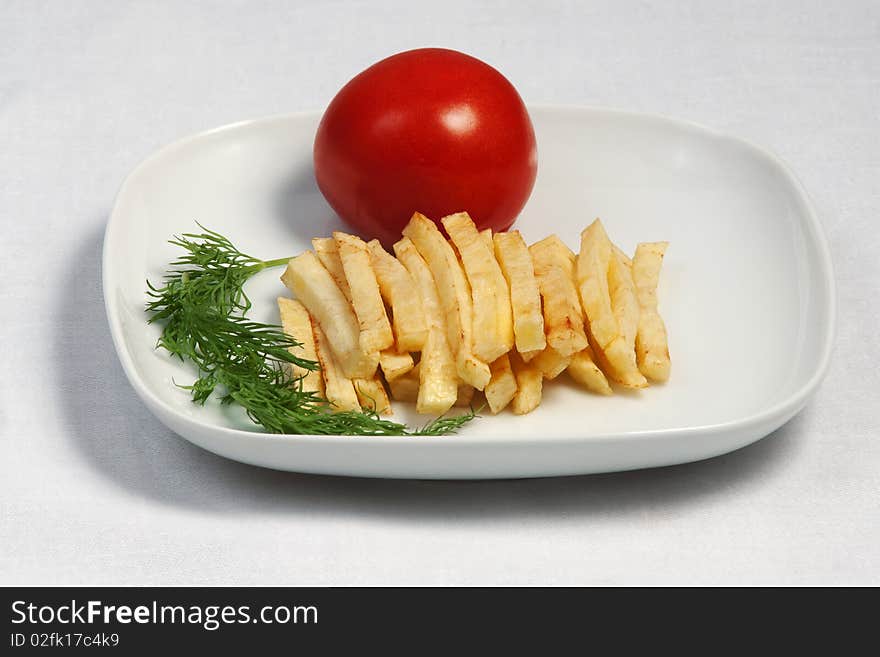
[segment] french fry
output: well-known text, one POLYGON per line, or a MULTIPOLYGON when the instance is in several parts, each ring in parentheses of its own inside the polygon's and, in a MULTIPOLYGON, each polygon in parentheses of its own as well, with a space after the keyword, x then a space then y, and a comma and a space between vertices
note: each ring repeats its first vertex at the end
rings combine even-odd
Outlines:
POLYGON ((435 328, 441 330, 445 339, 447 325, 436 283, 427 263, 411 240, 404 237, 393 245, 396 258, 411 276, 414 284, 414 290, 419 298, 423 309, 427 329, 435 328))
POLYGON ((494 247, 493 232, 491 228, 486 228, 479 232, 481 238, 490 250, 494 253, 494 247))
POLYGON ((612 311, 618 324, 619 337, 605 348, 605 355, 611 365, 612 373, 616 372, 618 381, 627 387, 640 388, 647 386, 647 381, 638 368, 635 345, 640 313, 639 303, 631 271, 626 265, 625 259, 617 253, 612 252, 608 274, 612 311))
POLYGON ((511 352, 509 356, 511 366, 513 370, 517 386, 517 391, 511 401, 511 408, 514 414, 521 415, 529 413, 539 405, 542 397, 543 377, 542 373, 530 363, 524 363, 516 352, 511 352))
POLYGON ((574 281, 574 255, 558 237, 552 235, 528 247, 534 266, 535 275, 543 302, 544 326, 548 345, 564 357, 581 351, 589 345, 584 328, 585 319, 574 281))
POLYGON ((396 401, 411 402, 417 402, 420 386, 420 376, 419 372, 421 364, 417 364, 412 370, 388 382, 391 395, 396 401))
POLYGON ((619 331, 629 349, 635 351, 635 342, 639 321, 640 309, 631 269, 626 265, 625 255, 617 251, 613 251, 610 261, 608 277, 613 312, 618 323, 619 331))
POLYGON ((428 336, 421 354, 418 379, 419 383, 417 406, 417 411, 422 413, 442 414, 451 408, 457 397, 458 378, 456 364, 447 339, 446 324, 442 311, 435 281, 426 263, 412 242, 407 238, 403 238, 393 246, 398 259, 412 276, 415 283, 415 289, 421 301, 427 326, 428 336))
POLYGON ((379 377, 375 376, 371 379, 356 379, 352 382, 357 396, 360 407, 365 410, 373 411, 379 414, 386 415, 391 415, 392 411, 389 399, 385 389, 379 377))
POLYGON ((601 348, 597 341, 593 338, 592 334, 588 332, 589 342, 589 347, 592 353, 592 359, 603 373, 608 381, 618 382, 618 376, 615 371, 613 366, 609 361, 605 353, 601 348))
POLYGON ((312 252, 307 251, 289 261, 288 266, 281 278, 283 283, 288 287, 326 334, 332 352, 344 375, 350 378, 371 378, 375 372, 378 362, 378 352, 366 352, 361 348, 359 339, 360 331, 357 319, 351 306, 332 277, 312 252))
POLYGON ((552 380, 559 376, 569 365, 572 359, 572 355, 562 355, 552 347, 548 345, 544 350, 535 356, 529 361, 529 365, 537 369, 541 372, 545 379, 552 380))
POLYGON ((496 415, 509 404, 517 392, 517 385, 515 376, 511 366, 509 356, 506 354, 501 356, 490 364, 490 369, 492 376, 484 391, 485 397, 491 412, 496 415))
POLYGON ((439 330, 429 330, 428 339, 422 352, 419 364, 419 386, 416 409, 419 414, 443 414, 457 401, 459 394, 458 379, 454 361, 446 343, 445 337, 439 330))
POLYGON ((359 237, 341 232, 336 230, 333 234, 351 294, 353 307, 359 323, 361 348, 366 352, 377 352, 394 345, 394 338, 371 262, 371 257, 367 246, 359 237))
POLYGON ((493 238, 495 254, 509 287, 512 309, 516 349, 522 354, 531 352, 538 353, 546 347, 546 341, 540 294, 530 253, 518 230, 494 234, 493 238))
POLYGON ((604 349, 604 358, 608 365, 603 371, 613 380, 625 387, 637 389, 646 387, 648 384, 646 379, 638 369, 634 351, 630 350, 623 336, 619 337, 604 349))
POLYGON ((514 343, 512 316, 508 287, 494 254, 494 248, 489 247, 466 211, 443 217, 441 221, 460 257, 471 291, 473 311, 474 354, 486 363, 490 363, 510 350, 514 343))
MULTIPOLYGON (((577 259, 576 273, 581 302, 588 321, 590 332, 594 341, 593 352, 606 374, 625 387, 638 388, 647 386, 647 381, 638 369, 634 350, 628 347, 627 339, 621 332, 617 316, 613 311, 611 291, 609 287, 609 270, 612 260, 612 245, 601 223, 598 218, 582 232, 580 253, 577 259)), ((625 290, 618 285, 615 289, 618 295, 625 290)), ((623 302, 619 296, 616 305, 621 306, 623 302)))
POLYGON ((617 323, 611 308, 611 300, 607 277, 611 255, 611 243, 608 239, 601 222, 597 219, 581 233, 581 246, 576 265, 576 277, 582 305, 593 337, 601 349, 612 342, 619 335, 617 323))
POLYGON ((413 293, 415 283, 411 274, 397 259, 386 251, 378 240, 373 240, 367 244, 370 252, 371 262, 377 279, 382 297, 392 310, 392 323, 396 347, 399 352, 408 352, 421 351, 427 338, 427 326, 420 296, 413 293))
POLYGON ((379 365, 385 378, 389 382, 413 369, 414 365, 414 361, 410 353, 406 352, 397 352, 393 347, 379 352, 379 365))
POLYGON ((656 290, 659 280, 659 275, 663 259, 668 243, 664 242, 638 244, 633 262, 632 273, 641 310, 635 344, 637 360, 640 371, 648 378, 660 382, 668 380, 671 366, 665 325, 658 311, 657 296, 656 290))
MULTIPOLYGON (((295 356, 308 360, 317 362, 317 358, 314 335, 310 318, 308 312, 302 304, 296 300, 279 296, 277 300, 282 328, 283 332, 300 343, 301 347, 292 347, 288 350, 295 356)), ((300 378, 302 390, 308 392, 315 392, 320 396, 324 396, 324 388, 322 376, 320 370, 308 370, 291 362, 291 370, 294 377, 300 378)))
POLYGON ((316 255, 321 263, 330 274, 350 304, 352 301, 351 292, 339 254, 335 239, 331 237, 327 238, 321 237, 316 237, 311 240, 316 255))
POLYGON ((591 348, 587 347, 586 349, 573 355, 566 371, 573 380, 592 392, 604 395, 611 395, 613 392, 604 374, 595 362, 591 348))
POLYGON ((474 354, 473 308, 469 286, 464 272, 452 247, 443 237, 436 225, 425 216, 415 213, 403 231, 403 235, 411 240, 427 264, 434 279, 447 325, 447 339, 456 359, 456 368, 460 378, 481 391, 491 377, 488 364, 474 354))
POLYGON ((321 367, 321 373, 324 381, 325 397, 332 406, 332 411, 348 411, 360 409, 359 401, 351 379, 347 378, 342 371, 332 350, 327 336, 318 324, 313 321, 313 327, 316 343, 316 352, 318 361, 321 367))

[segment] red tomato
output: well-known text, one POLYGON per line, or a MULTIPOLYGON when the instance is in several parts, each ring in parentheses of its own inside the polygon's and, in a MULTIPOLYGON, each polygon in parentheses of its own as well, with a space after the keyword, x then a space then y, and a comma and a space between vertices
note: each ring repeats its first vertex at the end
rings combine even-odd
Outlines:
POLYGON ((537 171, 537 151, 533 127, 523 101, 511 83, 494 68, 471 56, 447 49, 429 48, 398 53, 373 65, 347 83, 330 103, 319 125, 314 146, 314 167, 318 186, 334 210, 365 238, 378 238, 387 246, 396 241, 413 212, 417 210, 435 220, 454 212, 467 210, 479 227, 499 231, 509 228, 531 194, 537 171))

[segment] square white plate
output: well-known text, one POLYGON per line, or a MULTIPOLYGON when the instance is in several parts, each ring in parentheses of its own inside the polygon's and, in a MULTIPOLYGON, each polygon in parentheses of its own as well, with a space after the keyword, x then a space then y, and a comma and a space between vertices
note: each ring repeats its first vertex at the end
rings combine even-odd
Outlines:
MULTIPOLYGON (((344 437, 271 435, 259 432, 237 410, 213 404, 198 408, 174 382, 190 383, 195 372, 154 348, 160 329, 145 322, 145 279, 158 281, 178 252, 166 242, 174 234, 193 231, 195 220, 228 236, 241 250, 264 259, 292 256, 310 247, 309 239, 342 227, 315 186, 310 162, 318 114, 300 114, 240 123, 181 140, 151 156, 128 176, 120 191, 105 236, 103 270, 106 307, 116 349, 131 384, 150 409, 168 427, 199 446, 232 459, 282 470, 347 475, 430 478, 476 478, 569 475, 675 464, 715 456, 749 444, 779 427, 803 407, 827 369, 834 331, 835 293, 829 252, 820 225, 799 183, 778 159, 758 147, 698 126, 653 116, 587 108, 535 107, 530 109, 538 138, 539 172, 534 193, 516 225, 530 242, 555 232, 576 251, 581 228, 601 216, 612 239, 630 253, 638 241, 670 240, 659 289, 660 309, 669 329, 672 375, 667 384, 609 398, 590 395, 559 379, 546 385, 543 404, 529 416, 487 415, 470 423, 458 435, 438 437, 344 437)), ((285 293, 277 269, 261 273, 248 285, 255 320, 278 323, 274 297, 285 293)), ((395 416, 414 426, 427 420, 397 402, 395 416)))

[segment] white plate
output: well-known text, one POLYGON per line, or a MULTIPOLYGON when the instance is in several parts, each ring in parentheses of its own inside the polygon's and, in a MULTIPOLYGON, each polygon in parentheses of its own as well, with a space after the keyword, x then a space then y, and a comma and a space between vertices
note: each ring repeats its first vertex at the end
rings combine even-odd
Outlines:
MULTIPOLYGON (((581 228, 601 216, 612 238, 630 253, 638 241, 670 240, 660 286, 660 308, 669 329, 673 376, 667 384, 609 398, 589 395, 559 380, 546 384, 543 404, 527 417, 508 414, 480 417, 455 436, 413 438, 297 436, 260 434, 237 411, 214 404, 197 408, 173 382, 190 382, 194 371, 154 349, 160 329, 145 324, 145 278, 158 281, 177 251, 165 241, 174 234, 192 230, 196 220, 230 237, 242 250, 265 259, 294 255, 309 247, 309 239, 341 227, 313 183, 310 154, 319 114, 302 114, 238 123, 179 141, 155 153, 131 173, 120 190, 105 236, 103 277, 106 306, 116 350, 131 384, 153 413, 172 430, 205 449, 239 461, 284 470, 345 475, 428 478, 482 478, 569 475, 659 466, 698 460, 734 450, 767 435, 799 411, 820 382, 829 361, 835 318, 835 294, 829 251, 816 217, 799 183, 778 159, 752 144, 691 124, 653 116, 586 108, 532 107, 541 161, 535 191, 516 225, 530 242, 554 232, 576 249, 581 228)), ((255 319, 277 323, 274 298, 284 292, 277 270, 262 273, 248 285, 255 319)), ((397 402, 396 417, 412 424, 425 421, 397 402)))

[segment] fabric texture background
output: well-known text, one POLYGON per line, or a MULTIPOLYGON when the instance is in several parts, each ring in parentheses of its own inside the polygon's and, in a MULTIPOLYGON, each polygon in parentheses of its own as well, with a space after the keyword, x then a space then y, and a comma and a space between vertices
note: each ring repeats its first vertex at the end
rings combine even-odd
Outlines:
POLYGON ((0 15, 0 210, 3 275, 0 281, 0 584, 880 584, 880 443, 877 418, 880 179, 880 5, 870 0, 787 2, 422 2, 406 1, 266 2, 64 2, 5 0, 0 15), (706 124, 764 145, 789 162, 813 198, 833 251, 840 301, 838 338, 828 377, 807 409, 769 438, 743 450, 705 462, 649 471, 557 479, 460 483, 362 480, 278 473, 234 463, 200 450, 166 430, 137 399, 116 360, 104 314, 100 280, 101 235, 121 179, 146 155, 176 138, 236 120, 323 107, 341 85, 367 65, 393 52, 430 44, 465 50, 501 68, 529 102, 588 104, 665 114, 706 124))

